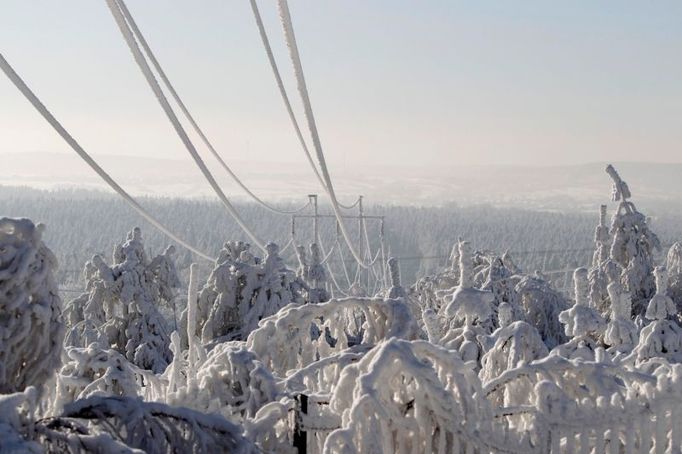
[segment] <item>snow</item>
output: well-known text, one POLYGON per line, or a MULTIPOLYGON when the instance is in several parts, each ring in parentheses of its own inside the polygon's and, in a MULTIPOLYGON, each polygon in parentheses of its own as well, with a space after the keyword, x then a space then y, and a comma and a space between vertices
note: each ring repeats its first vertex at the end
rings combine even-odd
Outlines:
POLYGON ((41 387, 58 366, 64 329, 61 319, 61 302, 53 275, 57 267, 57 261, 50 249, 42 242, 41 236, 45 226, 23 219, 0 218, 0 393, 10 393, 20 391, 29 386, 41 387))
MULTIPOLYGON (((590 267, 573 270, 573 290, 562 294, 540 273, 521 270, 508 252, 476 251, 466 240, 457 241, 446 268, 409 286, 401 280, 399 262, 391 257, 386 263, 388 281, 374 297, 329 298, 324 254, 317 244, 297 247, 297 269, 287 266, 276 243, 267 243, 263 257, 253 254, 249 243, 226 241, 204 283, 197 266, 191 265, 185 309, 176 313, 179 280, 173 246, 149 258, 140 229, 135 228, 114 249, 111 262, 96 254, 84 267, 85 290, 63 309, 53 277, 58 263, 41 238, 44 227, 25 219, 0 219, 0 452, 296 452, 304 442, 309 453, 465 452, 678 452, 682 447, 682 432, 677 423, 682 415, 682 328, 679 323, 682 246, 672 245, 664 267, 654 261, 657 238, 631 200, 631 190, 610 167, 617 206, 609 228, 606 209, 601 207, 590 267)), ((358 286, 346 289, 348 294, 365 292, 358 286)))

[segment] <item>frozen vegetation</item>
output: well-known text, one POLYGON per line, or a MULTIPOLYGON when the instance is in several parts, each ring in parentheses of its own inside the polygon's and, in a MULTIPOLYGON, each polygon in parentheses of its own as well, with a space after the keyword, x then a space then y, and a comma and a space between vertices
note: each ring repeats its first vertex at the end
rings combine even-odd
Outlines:
MULTIPOLYGON (((591 267, 598 205, 586 212, 554 212, 496 206, 480 206, 460 207, 453 205, 440 207, 370 206, 364 208, 369 212, 386 215, 386 241, 394 257, 405 257, 400 263, 403 280, 409 284, 421 277, 437 274, 447 261, 447 257, 459 237, 466 239, 475 250, 495 252, 500 255, 509 249, 516 264, 531 274, 535 270, 568 270, 564 273, 546 276, 551 279, 561 278, 561 286, 569 289, 573 269, 580 266, 591 267)), ((97 253, 108 260, 113 248, 135 224, 143 228, 147 255, 162 253, 168 243, 166 238, 135 213, 121 200, 100 192, 76 190, 41 191, 0 186, 0 212, 39 220, 50 227, 44 234, 61 265, 55 274, 59 284, 72 290, 82 287, 82 265, 97 253)), ((193 245, 215 257, 226 240, 249 241, 217 202, 199 200, 147 198, 141 202, 169 228, 193 240, 193 245)), ((261 237, 275 242, 283 248, 290 239, 290 220, 250 204, 243 204, 238 207, 244 218, 261 237)), ((645 205, 646 214, 653 217, 652 228, 658 235, 665 249, 682 237, 682 216, 675 210, 652 209, 645 205)), ((177 247, 175 266, 185 287, 192 257, 184 248, 177 247)), ((336 232, 333 221, 324 220, 320 224, 320 234, 326 253, 335 240, 336 232)), ((305 219, 296 221, 296 238, 308 248, 312 232, 312 221, 305 219)), ((294 270, 298 267, 295 248, 290 248, 280 254, 294 270)), ((329 262, 336 279, 345 281, 339 258, 335 256, 329 262)), ((368 221, 370 239, 374 241, 377 231, 376 222, 368 221)), ((349 222, 347 227, 354 238, 357 233, 357 224, 349 222)), ((204 275, 211 271, 200 264, 204 275)), ((321 205, 320 212, 328 213, 326 206, 321 205)), ((352 262, 346 251, 347 262, 352 262)))
MULTIPOLYGON (((453 240, 443 266, 411 283, 401 273, 400 261, 387 257, 385 264, 338 285, 328 262, 331 252, 318 244, 268 243, 263 254, 241 240, 223 241, 209 270, 179 265, 181 253, 171 245, 151 254, 139 227, 117 237, 111 254, 96 254, 83 261, 82 291, 59 298, 57 258, 44 242, 45 227, 26 219, 0 218, 0 452, 297 452, 328 453, 461 452, 465 453, 678 452, 682 449, 682 347, 682 246, 677 242, 666 248, 648 218, 634 205, 629 187, 609 165, 614 205, 601 206, 591 228, 573 229, 586 235, 579 243, 592 245, 585 261, 570 269, 570 289, 558 289, 539 267, 526 268, 510 249, 477 248, 470 238, 453 240)), ((557 250, 574 240, 562 239, 557 227, 548 246, 557 250)), ((505 232, 505 224, 498 224, 490 232, 505 232)), ((530 223, 549 219, 537 216, 530 223)))

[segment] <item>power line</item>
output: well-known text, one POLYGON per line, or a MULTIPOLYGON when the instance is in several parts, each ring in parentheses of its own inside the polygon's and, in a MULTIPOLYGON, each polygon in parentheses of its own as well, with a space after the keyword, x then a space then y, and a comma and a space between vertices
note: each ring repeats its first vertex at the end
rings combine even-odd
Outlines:
POLYGON ((179 244, 203 258, 210 261, 214 261, 215 259, 201 252, 178 237, 169 230, 160 222, 150 214, 112 178, 108 175, 86 151, 76 141, 30 89, 2 55, 0 52, 0 66, 3 71, 24 96, 43 117, 85 162, 115 191, 134 209, 155 227, 179 244))
POLYGON ((363 268, 367 268, 372 265, 367 265, 364 260, 354 247, 341 216, 340 208, 328 170, 311 104, 300 57, 297 45, 287 1, 285 0, 278 0, 280 19, 283 27, 285 39, 289 50, 289 56, 294 69, 299 94, 302 101, 306 118, 323 179, 322 186, 329 196, 334 214, 337 218, 342 235, 348 247, 359 266, 363 268))
POLYGON ((181 112, 189 122, 194 130, 199 136, 204 144, 223 168, 240 187, 256 202, 271 212, 279 214, 291 214, 298 213, 306 209, 310 204, 310 202, 294 210, 282 210, 268 204, 251 191, 233 171, 221 157, 195 120, 169 80, 157 59, 127 7, 124 0, 117 0, 120 8, 133 33, 141 45, 144 51, 160 77, 169 92, 180 108, 181 112))
POLYGON ((121 0, 107 0, 107 4, 135 60, 153 92, 181 140, 206 179, 226 208, 242 229, 257 246, 265 252, 265 245, 242 219, 238 212, 225 195, 198 153, 191 140, 182 126, 169 103, 136 41, 132 31, 122 12, 121 0))
MULTIPOLYGON (((262 19, 257 4, 256 0, 250 0, 251 7, 268 60, 274 76, 282 99, 284 103, 291 122, 305 155, 317 178, 322 187, 326 189, 326 184, 315 164, 309 149, 304 139, 298 122, 295 115, 281 77, 262 19)), ((339 202, 339 206, 349 210, 353 208, 360 202, 360 197, 355 202, 349 205, 344 205, 339 202)))

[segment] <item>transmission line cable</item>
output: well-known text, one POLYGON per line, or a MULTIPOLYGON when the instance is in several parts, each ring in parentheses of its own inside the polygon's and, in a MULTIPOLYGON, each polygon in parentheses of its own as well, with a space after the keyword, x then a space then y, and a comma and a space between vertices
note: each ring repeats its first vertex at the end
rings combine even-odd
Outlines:
POLYGON ((159 221, 150 214, 111 177, 97 163, 80 145, 68 132, 31 90, 14 70, 4 57, 0 53, 0 66, 6 75, 25 97, 41 115, 82 159, 116 192, 135 210, 151 224, 170 238, 186 248, 200 257, 210 261, 215 261, 215 259, 198 250, 174 234, 159 221))
POLYGON ((280 18, 284 31, 285 38, 296 78, 298 90, 304 107, 304 111, 320 168, 324 182, 323 188, 329 196, 334 214, 339 222, 341 233, 359 267, 366 268, 372 265, 366 264, 353 245, 342 218, 340 208, 328 170, 312 108, 305 79, 288 6, 287 0, 278 0, 280 18))
POLYGON ((246 234, 261 250, 266 251, 264 244, 244 221, 224 193, 203 161, 186 132, 179 121, 163 92, 149 65, 143 55, 124 16, 117 0, 106 0, 114 18, 139 67, 153 92, 181 140, 206 179, 228 211, 246 234))
POLYGON ((281 214, 293 214, 298 213, 306 209, 310 205, 310 201, 298 208, 293 210, 281 210, 267 203, 250 190, 226 163, 222 158, 193 117, 173 86, 142 33, 123 0, 117 0, 121 10, 133 33, 139 43, 168 91, 179 107, 181 111, 201 140, 221 166, 240 187, 255 201, 266 209, 274 213, 281 214))
MULTIPOLYGON (((266 53, 281 96, 294 129, 297 137, 305 154, 306 158, 313 170, 319 182, 323 188, 327 187, 326 183, 315 164, 312 156, 304 138, 292 107, 281 77, 262 19, 257 4, 256 0, 250 0, 251 6, 263 45, 266 53)), ((338 205, 345 209, 352 209, 359 203, 360 199, 359 197, 353 204, 345 205, 337 201, 338 205)))

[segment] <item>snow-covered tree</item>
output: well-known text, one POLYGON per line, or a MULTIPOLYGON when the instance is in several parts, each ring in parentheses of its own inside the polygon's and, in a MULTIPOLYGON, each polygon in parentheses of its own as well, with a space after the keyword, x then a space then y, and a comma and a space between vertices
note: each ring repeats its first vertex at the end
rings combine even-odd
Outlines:
POLYGON ((646 318, 653 321, 641 330, 639 342, 635 350, 639 361, 660 357, 666 358, 670 361, 682 362, 682 327, 674 320, 669 318, 676 315, 677 310, 672 300, 667 294, 667 273, 664 267, 656 267, 654 271, 657 289, 655 294, 650 301, 646 311, 646 318))
POLYGON ((304 246, 297 246, 297 256, 299 263, 299 267, 297 271, 297 276, 306 284, 304 287, 304 297, 307 302, 314 304, 329 300, 329 296, 325 287, 327 279, 326 271, 322 262, 321 252, 319 246, 315 243, 310 244, 310 262, 309 264, 304 246))
POLYGON ((680 318, 680 313, 682 313, 682 242, 675 242, 670 248, 667 254, 666 261, 666 267, 668 271, 669 281, 668 293, 676 304, 677 308, 678 318, 680 318))
POLYGON ((486 401, 476 398, 481 395, 480 382, 470 365, 465 364, 450 351, 427 342, 390 339, 379 344, 359 361, 345 368, 330 401, 330 408, 342 418, 342 428, 330 433, 325 444, 325 453, 365 452, 380 453, 399 452, 404 449, 408 452, 449 452, 471 440, 494 443, 494 439, 481 440, 481 423, 490 418, 490 410, 486 401))
POLYGON ((512 303, 522 311, 524 320, 536 328, 548 348, 552 348, 566 341, 566 337, 559 321, 559 313, 568 308, 568 303, 562 295, 552 288, 547 281, 538 276, 526 275, 515 285, 512 303))
POLYGON ((660 250, 660 242, 656 234, 649 229, 645 216, 637 210, 634 204, 629 199, 632 195, 627 185, 620 177, 612 165, 608 165, 606 170, 613 180, 612 200, 619 202, 618 207, 612 218, 609 234, 612 238, 610 258, 623 268, 621 279, 625 289, 632 295, 634 313, 640 315, 644 313, 648 301, 655 292, 655 286, 653 276, 654 259, 653 255, 655 250, 660 250))
POLYGON ((397 258, 391 257, 387 262, 387 264, 389 271, 390 282, 391 286, 388 290, 387 297, 392 299, 399 298, 406 298, 407 294, 401 283, 400 267, 397 258))
POLYGON ((631 319, 631 298, 629 294, 623 290, 619 281, 613 281, 608 286, 608 291, 612 307, 611 316, 604 337, 605 344, 609 346, 612 353, 629 353, 637 344, 639 336, 638 328, 631 319))
POLYGON ((556 347, 553 351, 567 358, 581 358, 587 360, 595 360, 594 352, 598 346, 598 340, 606 327, 606 322, 596 310, 589 306, 588 293, 589 288, 588 277, 588 272, 586 268, 579 268, 574 271, 575 303, 573 307, 560 313, 559 320, 564 326, 566 336, 573 338, 567 343, 556 347))
POLYGON ((0 218, 0 393, 10 393, 24 390, 28 386, 40 387, 50 378, 59 364, 64 330, 61 314, 61 302, 53 275, 57 267, 57 259, 41 239, 45 227, 41 224, 36 225, 27 219, 0 218))
POLYGON ((599 223, 595 229, 594 239, 595 245, 595 251, 593 257, 592 266, 597 267, 609 258, 610 240, 609 228, 606 224, 607 209, 607 205, 601 205, 600 210, 599 223))
MULTIPOLYGON (((52 411, 56 414, 60 412, 65 405, 77 400, 95 395, 106 396, 131 396, 136 397, 142 395, 143 371, 130 363, 123 355, 112 349, 103 349, 98 344, 94 343, 85 348, 71 347, 66 352, 68 359, 57 375, 56 388, 52 411)), ((149 372, 146 377, 153 376, 149 372)))
MULTIPOLYGON (((214 268, 199 295, 196 334, 204 343, 223 341, 238 339, 243 340, 257 327, 260 320, 274 314, 279 310, 289 304, 304 304, 303 293, 307 286, 292 270, 288 269, 279 254, 279 247, 273 243, 266 244, 267 253, 263 261, 251 254, 249 244, 241 242, 229 242, 224 245, 214 268)), ((186 327, 187 311, 182 314, 182 326, 186 327)))
POLYGON ((145 252, 140 229, 134 228, 125 241, 114 248, 113 265, 109 266, 98 254, 86 265, 86 292, 69 303, 68 318, 71 325, 66 341, 67 346, 87 347, 91 342, 97 342, 104 348, 113 348, 139 367, 157 372, 164 371, 172 357, 168 346, 170 342, 167 324, 159 310, 162 304, 171 305, 180 284, 174 265, 174 247, 170 246, 161 254, 149 260, 145 252))

